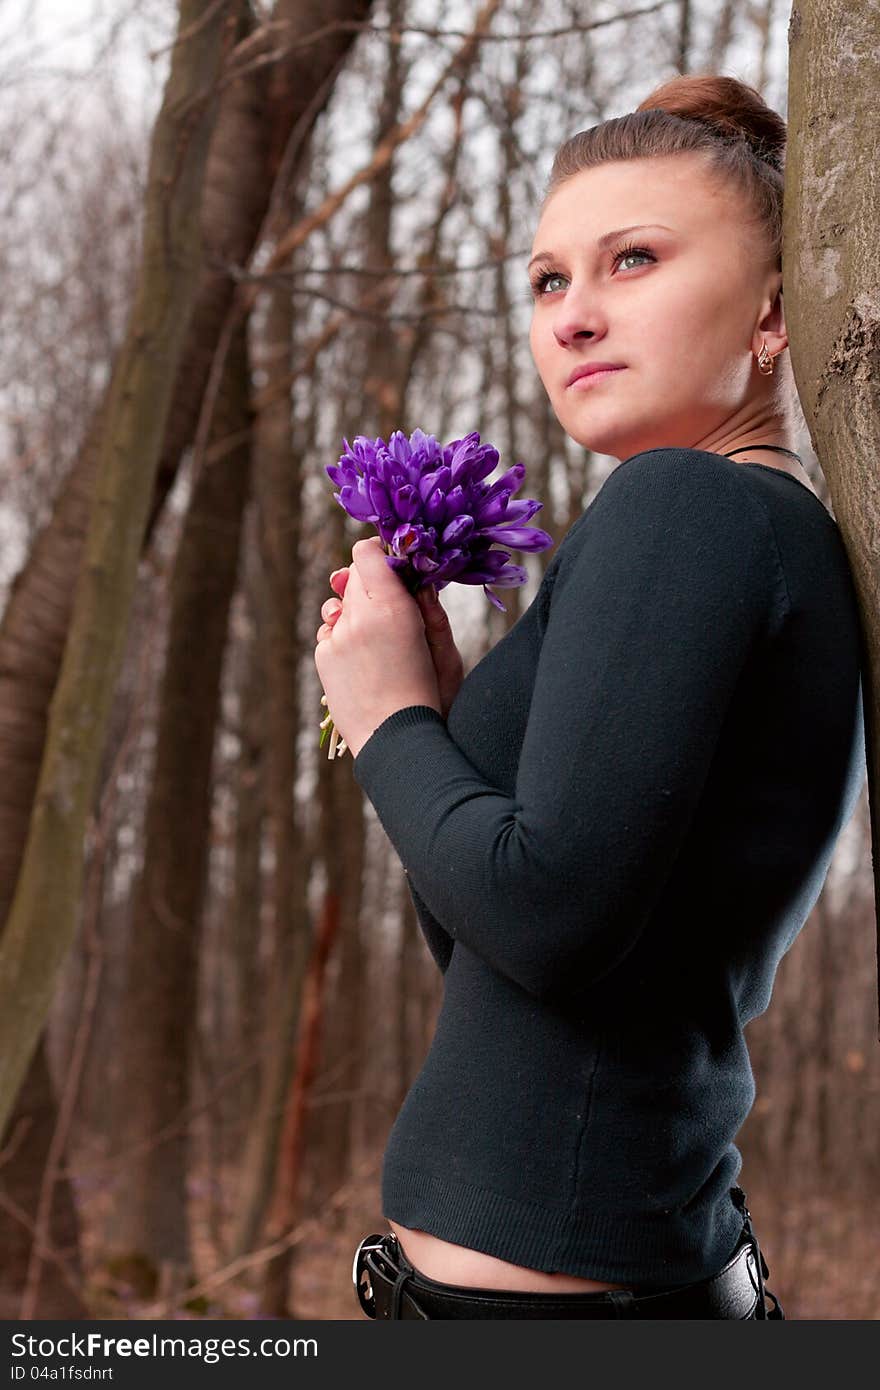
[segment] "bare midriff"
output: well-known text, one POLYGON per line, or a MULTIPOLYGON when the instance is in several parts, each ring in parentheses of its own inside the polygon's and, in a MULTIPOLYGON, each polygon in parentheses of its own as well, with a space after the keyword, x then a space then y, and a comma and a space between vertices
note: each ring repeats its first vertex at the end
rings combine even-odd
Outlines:
POLYGON ((427 1232, 402 1226, 386 1218, 389 1227, 397 1236, 404 1254, 416 1270, 427 1277, 440 1282, 478 1288, 564 1293, 569 1292, 586 1293, 625 1288, 630 1286, 556 1272, 546 1272, 508 1262, 470 1248, 446 1241, 427 1232))

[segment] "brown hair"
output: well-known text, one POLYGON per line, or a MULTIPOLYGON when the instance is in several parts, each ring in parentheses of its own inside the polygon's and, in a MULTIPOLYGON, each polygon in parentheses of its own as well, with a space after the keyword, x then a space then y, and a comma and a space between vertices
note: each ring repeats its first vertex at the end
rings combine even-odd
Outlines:
POLYGON ((601 122, 570 137, 556 152, 544 197, 544 203, 563 182, 580 171, 609 160, 626 160, 688 152, 704 153, 709 172, 721 180, 734 180, 743 198, 743 218, 757 230, 757 245, 766 249, 769 264, 781 270, 782 218, 786 121, 768 106, 755 88, 735 78, 711 73, 679 75, 658 86, 633 112, 601 122))

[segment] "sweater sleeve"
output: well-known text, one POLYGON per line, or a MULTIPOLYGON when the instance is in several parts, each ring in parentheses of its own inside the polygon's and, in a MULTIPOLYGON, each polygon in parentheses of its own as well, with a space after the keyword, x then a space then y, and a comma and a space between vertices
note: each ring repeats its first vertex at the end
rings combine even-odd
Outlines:
POLYGON ((447 970, 454 946, 454 940, 433 916, 415 887, 408 872, 406 876, 409 890, 423 935, 433 958, 444 975, 447 970))
POLYGON ((593 986, 627 956, 649 920, 693 821, 730 703, 753 649, 777 629, 788 599, 770 518, 740 478, 700 451, 650 450, 618 464, 580 520, 576 543, 566 549, 552 589, 513 797, 488 783, 455 743, 436 709, 415 704, 394 712, 371 734, 352 766, 427 908, 446 933, 539 999, 593 986))

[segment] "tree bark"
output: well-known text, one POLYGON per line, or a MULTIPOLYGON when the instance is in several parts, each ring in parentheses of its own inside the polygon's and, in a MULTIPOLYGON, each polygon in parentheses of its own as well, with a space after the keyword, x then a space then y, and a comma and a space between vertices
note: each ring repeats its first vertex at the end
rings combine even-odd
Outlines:
MULTIPOLYGON (((146 549, 185 452, 194 438, 210 366, 236 287, 228 267, 246 265, 258 243, 272 194, 272 162, 278 151, 303 142, 332 92, 331 81, 358 36, 355 31, 332 28, 332 20, 365 19, 372 5, 365 0, 335 0, 331 3, 278 0, 275 19, 288 25, 286 52, 269 101, 264 67, 245 72, 223 89, 204 179, 201 212, 204 258, 196 273, 195 300, 170 398, 142 543, 146 549), (326 24, 327 32, 312 44, 297 42, 326 24)), ((105 398, 86 431, 77 463, 58 495, 51 518, 38 537, 22 570, 13 581, 0 629, 0 924, 6 919, 17 881, 43 752, 48 717, 70 621, 75 576, 79 573, 94 491, 99 447, 105 433, 107 404, 115 389, 112 378, 105 398)), ((244 38, 253 27, 247 0, 239 0, 236 39, 244 38)))
POLYGON ((142 1269, 176 1265, 175 1280, 181 1284, 190 1276, 186 1186, 189 1148, 187 1128, 180 1120, 189 1107, 201 933, 211 829, 211 774, 229 610, 237 579, 242 517, 249 490, 250 463, 247 347, 242 326, 226 359, 223 388, 215 417, 213 443, 195 479, 172 581, 170 626, 160 700, 154 774, 146 816, 144 866, 136 891, 124 997, 125 1028, 121 1040, 126 1105, 116 1110, 115 1132, 125 1147, 131 1146, 125 1189, 115 1199, 107 1230, 112 1258, 134 1259, 142 1269))
POLYGON ((334 27, 335 22, 366 20, 373 0, 277 0, 272 14, 273 32, 252 55, 256 60, 269 45, 276 56, 268 70, 259 66, 245 73, 224 92, 206 183, 203 213, 206 247, 205 264, 161 456, 145 540, 148 544, 154 525, 175 482, 182 455, 195 435, 212 361, 237 285, 228 268, 246 266, 259 243, 280 169, 285 164, 284 183, 295 186, 314 125, 331 95, 336 78, 357 39, 357 31, 334 27), (319 38, 302 41, 321 30, 319 38))
MULTIPOLYGON (((296 1050, 296 1065, 286 1106, 273 1201, 267 1226, 267 1238, 272 1242, 282 1237, 295 1226, 302 1204, 302 1177, 309 1101, 320 1055, 322 1028, 326 1009, 325 984, 327 963, 339 926, 339 896, 329 891, 325 896, 324 911, 315 933, 310 957, 303 984, 296 1050)), ((263 1278, 263 1314, 273 1317, 295 1317, 295 1312, 289 1308, 289 1290, 294 1248, 289 1245, 267 1261, 263 1278)))
MULTIPOLYGON (((0 1274, 0 1319, 11 1320, 19 1319, 33 1242, 32 1222, 38 1206, 41 1181, 56 1121, 55 1103, 43 1040, 34 1054, 21 1090, 15 1125, 10 1126, 8 1163, 0 1168, 0 1249, 3 1253, 0 1274)), ((82 1275, 79 1254, 79 1230, 70 1184, 65 1182, 57 1185, 49 1229, 49 1250, 45 1252, 40 1284, 40 1314, 41 1318, 80 1319, 89 1315, 78 1289, 82 1275)))
MULTIPOLYGON (((243 542, 242 595, 249 628, 246 641, 236 646, 240 670, 236 681, 239 751, 233 770, 234 819, 230 897, 220 928, 218 969, 226 987, 226 1026, 215 1044, 225 1070, 243 1067, 237 1082, 227 1091, 228 1101, 222 1109, 226 1133, 215 1142, 222 1164, 238 1163, 251 1128, 265 1060, 259 1054, 265 972, 260 969, 263 890, 261 862, 266 820, 266 789, 270 747, 267 737, 267 701, 264 654, 265 606, 258 591, 258 551, 254 533, 257 525, 256 504, 251 502, 243 542)), ((252 450, 256 466, 256 444, 252 434, 252 450)))
MULTIPOLYGON (((242 1184, 233 1239, 233 1255, 244 1253, 257 1236, 272 1192, 285 1103, 296 1044, 301 992, 309 947, 307 894, 308 864, 298 842, 293 791, 299 771, 297 745, 300 644, 297 618, 303 590, 303 481, 301 461, 305 440, 292 438, 289 388, 274 391, 272 386, 289 378, 294 339, 293 307, 288 289, 273 285, 255 359, 264 376, 264 403, 254 425, 254 461, 261 618, 259 656, 265 692, 265 733, 272 755, 265 767, 265 840, 271 852, 271 868, 266 879, 267 930, 272 944, 272 965, 265 1005, 264 1065, 260 1075, 259 1098, 245 1151, 242 1184)), ((288 205, 297 201, 289 192, 288 205)))
POLYGON ((878 1039, 880 1032, 880 581, 876 539, 880 525, 880 484, 876 464, 880 449, 880 306, 876 270, 876 231, 880 217, 880 189, 876 175, 876 92, 880 83, 880 6, 851 6, 840 0, 799 0, 792 8, 789 30, 788 131, 783 242, 784 294, 792 367, 813 446, 827 479, 833 509, 849 558, 860 607, 864 647, 863 692, 877 933, 878 1039))
POLYGON ((113 688, 118 674, 165 422, 193 300, 193 289, 201 255, 199 212, 208 144, 216 112, 216 88, 228 26, 228 5, 217 6, 210 0, 181 0, 179 34, 192 28, 175 46, 165 97, 154 129, 147 190, 144 241, 138 290, 114 378, 99 448, 94 507, 62 666, 53 700, 35 805, 15 896, 0 944, 0 1131, 2 1135, 43 1027, 58 971, 75 933, 81 893, 84 833, 94 798, 113 688))

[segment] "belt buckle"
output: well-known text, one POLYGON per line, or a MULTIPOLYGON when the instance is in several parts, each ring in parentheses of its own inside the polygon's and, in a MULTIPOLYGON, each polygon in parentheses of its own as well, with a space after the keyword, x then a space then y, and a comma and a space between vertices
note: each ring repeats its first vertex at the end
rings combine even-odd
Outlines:
POLYGON ((366 1256, 373 1251, 383 1248, 388 1237, 377 1233, 371 1233, 364 1237, 358 1245, 353 1261, 352 1270, 352 1280, 360 1306, 369 1317, 375 1318, 376 1314, 375 1295, 370 1281, 369 1272, 366 1266, 366 1256), (361 1280, 362 1274, 366 1279, 366 1285, 361 1280))

